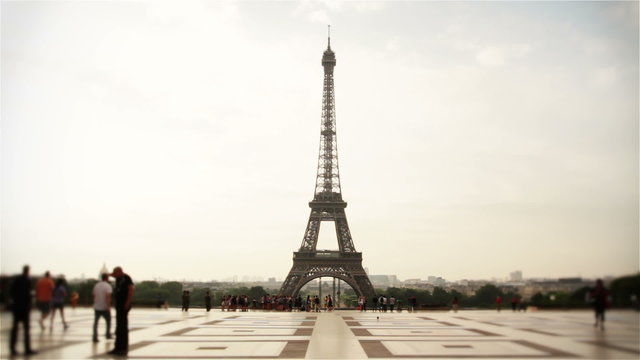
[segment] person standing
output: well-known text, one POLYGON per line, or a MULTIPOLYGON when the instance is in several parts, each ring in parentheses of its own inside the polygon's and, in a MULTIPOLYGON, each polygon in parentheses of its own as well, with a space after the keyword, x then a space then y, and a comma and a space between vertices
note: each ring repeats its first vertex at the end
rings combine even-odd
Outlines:
POLYGON ((602 279, 597 279, 595 288, 589 294, 594 306, 596 322, 595 320, 594 328, 600 326, 601 330, 604 330, 605 312, 606 308, 608 304, 608 299, 609 295, 608 291, 604 286, 602 279))
POLYGON ((128 313, 131 308, 131 303, 134 290, 133 283, 129 275, 123 272, 122 268, 118 266, 114 268, 111 276, 116 278, 115 295, 116 321, 116 333, 115 348, 108 353, 109 354, 121 356, 126 356, 128 352, 128 313))
POLYGON ((210 292, 211 291, 207 290, 205 296, 205 303, 206 311, 209 312, 211 308, 211 301, 212 303, 210 292))
POLYGON ((182 299, 182 311, 184 311, 188 312, 190 304, 190 294, 188 290, 183 290, 182 299))
POLYGON ((41 313, 41 317, 39 321, 40 326, 43 331, 45 328, 44 323, 45 319, 49 316, 51 309, 51 304, 53 293, 54 283, 50 276, 50 272, 46 270, 45 276, 37 281, 36 286, 36 305, 41 313))
POLYGON ((55 287, 53 291, 52 300, 52 310, 50 322, 50 331, 52 331, 56 310, 59 310, 63 325, 65 330, 69 327, 65 320, 64 315, 64 305, 65 299, 67 295, 67 290, 64 278, 60 277, 56 281, 55 287))
POLYGON ((455 295, 453 299, 452 302, 452 306, 454 313, 457 313, 459 306, 459 299, 455 295))
POLYGON ((104 272, 101 276, 101 281, 95 284, 92 292, 93 298, 94 315, 93 334, 93 342, 98 342, 97 329, 100 317, 104 317, 106 324, 106 339, 112 339, 110 330, 111 326, 111 316, 110 312, 111 302, 112 288, 108 280, 109 275, 104 272))
POLYGON ((515 312, 517 310, 519 302, 519 297, 516 295, 514 295, 511 300, 512 311, 515 312))
POLYGON ((390 310, 391 313, 392 311, 393 313, 396 302, 396 298, 392 296, 391 296, 388 301, 390 310))
POLYGON ((10 338, 10 347, 11 355, 14 356, 18 354, 16 350, 17 335, 19 324, 22 321, 24 332, 24 343, 25 355, 32 355, 37 353, 31 349, 30 342, 30 314, 32 298, 31 297, 31 282, 29 278, 29 266, 25 264, 21 275, 17 276, 12 283, 10 289, 10 297, 12 301, 12 309, 13 321, 10 338))
POLYGON ((500 312, 501 309, 502 299, 500 296, 497 296, 496 299, 496 307, 498 312, 500 312))

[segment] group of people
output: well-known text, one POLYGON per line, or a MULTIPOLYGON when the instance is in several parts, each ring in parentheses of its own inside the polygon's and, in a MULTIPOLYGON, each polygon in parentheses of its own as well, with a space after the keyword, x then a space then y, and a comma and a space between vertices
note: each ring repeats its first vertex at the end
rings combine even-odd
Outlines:
POLYGON ((332 311, 335 307, 333 297, 329 295, 324 296, 324 301, 317 295, 314 296, 308 295, 305 301, 300 294, 296 297, 289 296, 267 295, 260 297, 258 305, 258 300, 254 299, 250 301, 248 295, 225 295, 221 300, 221 311, 248 311, 250 307, 252 310, 260 309, 264 310, 295 311, 318 312, 323 308, 328 311, 332 311))
MULTIPOLYGON (((32 286, 29 274, 30 270, 30 266, 24 266, 21 274, 15 278, 10 289, 10 298, 11 302, 10 306, 13 314, 13 320, 10 338, 10 350, 12 355, 17 355, 16 345, 18 332, 20 323, 22 323, 25 355, 32 355, 37 353, 31 348, 30 341, 30 315, 32 303, 32 297, 31 292, 32 286)), ((44 276, 37 281, 35 288, 36 305, 41 314, 40 316, 39 323, 41 330, 45 330, 45 320, 51 315, 49 327, 52 332, 56 310, 60 313, 63 326, 65 330, 69 327, 64 317, 64 305, 67 294, 67 290, 66 283, 63 277, 59 277, 55 282, 51 277, 50 273, 48 270, 44 276)))
MULTIPOLYGON (((313 296, 308 295, 305 301, 299 294, 296 298, 291 296, 265 295, 259 298, 259 300, 253 299, 251 301, 247 295, 232 295, 224 295, 220 301, 220 307, 221 311, 238 311, 245 312, 250 310, 258 310, 297 311, 318 312, 322 310, 331 311, 335 308, 334 300, 331 295, 326 295, 323 302, 318 295, 313 296)), ((183 290, 182 295, 182 311, 188 312, 190 305, 191 295, 189 290, 183 290)), ((209 312, 212 306, 212 296, 207 289, 204 299, 206 311, 209 312)))
MULTIPOLYGON (((125 274, 121 267, 115 267, 111 274, 101 274, 101 280, 93 288, 94 319, 93 330, 93 342, 98 342, 97 329, 98 322, 101 317, 106 320, 106 338, 111 340, 111 317, 112 293, 114 294, 116 314, 116 328, 114 349, 108 353, 112 355, 126 356, 128 352, 128 313, 131 308, 133 292, 133 283, 129 275, 125 274), (109 281, 109 276, 113 276, 116 280, 114 292, 109 281)), ((17 337, 20 325, 22 322, 24 345, 24 355, 32 355, 37 353, 31 348, 30 337, 30 315, 32 304, 32 284, 29 275, 30 267, 25 264, 20 275, 13 279, 10 289, 10 306, 13 316, 13 320, 10 337, 10 350, 12 356, 18 355, 16 347, 17 337)), ((45 321, 51 313, 51 318, 49 327, 52 332, 56 309, 60 312, 63 326, 65 331, 69 326, 64 317, 64 306, 68 290, 64 278, 60 277, 54 282, 48 270, 43 277, 37 280, 35 288, 36 306, 41 314, 39 321, 41 329, 45 329, 45 321)), ((71 299, 73 306, 77 303, 79 297, 77 293, 71 299)))
MULTIPOLYGON (((220 304, 222 311, 236 311, 240 308, 240 311, 244 312, 248 311, 250 304, 249 299, 247 295, 226 295, 222 297, 220 304)), ((253 302, 254 304, 253 308, 256 308, 256 301, 254 298, 253 302)))
MULTIPOLYGON (((387 297, 386 295, 382 294, 383 295, 374 296, 372 299, 372 303, 371 310, 374 312, 386 312, 388 311, 393 312, 398 302, 394 296, 387 297)), ((358 309, 362 312, 367 312, 367 298, 361 295, 358 299, 358 309)))
POLYGON ((53 331, 54 320, 56 312, 59 312, 64 329, 65 330, 69 327, 64 316, 64 309, 65 301, 68 292, 65 280, 63 276, 58 277, 54 282, 49 271, 46 271, 44 276, 37 281, 35 289, 36 305, 41 314, 39 321, 39 323, 41 330, 45 330, 45 320, 51 315, 49 326, 50 331, 53 331))

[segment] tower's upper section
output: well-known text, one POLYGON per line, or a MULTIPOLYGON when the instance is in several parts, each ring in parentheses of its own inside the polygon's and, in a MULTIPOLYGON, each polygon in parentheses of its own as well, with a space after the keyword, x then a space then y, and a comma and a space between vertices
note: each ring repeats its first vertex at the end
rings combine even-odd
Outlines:
POLYGON ((336 59, 335 54, 332 50, 330 46, 330 37, 328 40, 328 46, 323 55, 322 60, 322 65, 324 69, 325 74, 333 74, 333 70, 336 64, 336 59))
POLYGON ((336 64, 336 59, 335 54, 330 46, 330 38, 329 36, 327 49, 323 52, 322 63, 324 74, 322 108, 321 128, 320 147, 314 201, 337 201, 342 202, 339 174, 337 141, 336 132, 335 101, 333 71, 336 64))

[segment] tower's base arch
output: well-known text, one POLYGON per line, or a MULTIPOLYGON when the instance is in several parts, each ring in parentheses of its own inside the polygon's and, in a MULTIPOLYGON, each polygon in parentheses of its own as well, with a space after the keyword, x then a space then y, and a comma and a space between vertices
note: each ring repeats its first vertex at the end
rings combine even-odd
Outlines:
POLYGON ((348 284, 358 296, 364 296, 369 299, 375 295, 374 290, 362 266, 362 260, 361 253, 342 253, 338 251, 318 251, 314 252, 294 252, 294 262, 293 266, 281 288, 280 295, 291 296, 297 296, 303 286, 315 279, 323 277, 331 277, 339 279, 348 284))

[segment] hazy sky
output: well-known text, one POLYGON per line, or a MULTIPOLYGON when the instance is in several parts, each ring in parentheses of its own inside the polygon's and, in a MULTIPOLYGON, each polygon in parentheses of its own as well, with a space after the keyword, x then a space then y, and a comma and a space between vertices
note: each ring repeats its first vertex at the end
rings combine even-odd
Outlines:
MULTIPOLYGON (((1 272, 18 273, 23 263, 31 264, 34 274, 47 270, 70 277, 96 276, 103 263, 122 266, 135 280, 156 278, 207 280, 249 275, 284 279, 292 265, 292 252, 299 248, 309 215, 308 201, 313 199, 319 140, 323 71, 320 58, 326 47, 327 24, 332 24, 332 47, 338 59, 335 74, 338 143, 343 198, 354 243, 371 274, 397 274, 400 279, 442 276, 449 280, 506 277, 510 271, 522 270, 525 277, 597 276, 630 274, 639 271, 639 161, 638 2, 339 2, 335 1, 267 2, 92 2, 2 2, 2 15, 2 193, 1 272)), ((337 248, 332 222, 322 225, 319 248, 337 248)))

